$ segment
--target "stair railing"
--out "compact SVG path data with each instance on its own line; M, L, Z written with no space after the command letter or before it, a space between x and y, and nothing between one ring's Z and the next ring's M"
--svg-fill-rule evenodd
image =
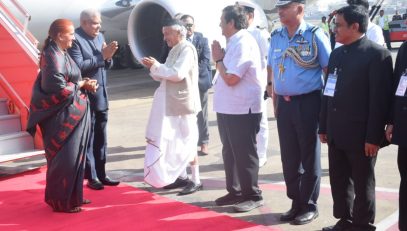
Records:
M16 111L20 113L20 117L22 129L23 131L26 130L27 126L28 119L29 113L29 109L28 107L14 89L8 82L0 72L0 86L11 102L11 104L9 104L9 109L12 108L12 110L17 110L19 111Z
M9 0L11 4L18 10L18 12L22 14L24 18L23 24L18 20L6 5L3 0L0 0L0 18L6 23L8 27L11 31L14 37L17 37L18 41L20 41L23 45L24 49L28 49L31 56L34 62L38 64L39 51L37 47L39 43L37 39L28 31L28 24L31 19L31 16L25 8L16 0Z

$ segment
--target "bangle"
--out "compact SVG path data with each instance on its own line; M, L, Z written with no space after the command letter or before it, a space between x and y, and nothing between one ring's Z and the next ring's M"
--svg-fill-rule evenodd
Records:
M223 59L220 59L214 62L217 64L220 62L223 62Z
M271 86L272 85L272 81L270 81L266 84L269 86Z

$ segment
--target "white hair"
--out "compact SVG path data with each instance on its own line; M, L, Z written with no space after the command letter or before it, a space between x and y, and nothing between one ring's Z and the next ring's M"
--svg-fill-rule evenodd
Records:
M95 17L99 17L100 19L101 15L100 12L96 9L86 9L82 11L80 15L80 20L81 22L84 21L90 20L94 18Z
M187 32L187 28L186 30L185 26L177 24L175 25L169 26L173 29L180 32L180 34L182 38L186 38Z
M176 23L171 23L171 25L164 25L163 28L166 27L172 29L170 30L178 31L180 34L182 39L186 38L187 32L187 31L186 27L181 24L177 21Z

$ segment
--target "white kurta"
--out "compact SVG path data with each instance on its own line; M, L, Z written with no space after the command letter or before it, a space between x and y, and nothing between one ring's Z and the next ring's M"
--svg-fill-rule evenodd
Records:
M146 132L146 138L148 141L145 152L144 171L144 178L145 182L157 188L159 188L174 182L179 175L185 170L189 162L192 161L197 154L198 131L196 114L200 109L200 103L198 85L197 55L195 50L188 49L184 49L173 66L169 67L166 65L156 64L150 68L151 76L156 80L161 81L160 85L155 92L152 106ZM190 89L196 106L196 113L184 115L176 116L166 116L166 85L167 81L172 81L176 82L188 77L191 68L195 68L192 81L194 89ZM178 43L170 52L180 45Z

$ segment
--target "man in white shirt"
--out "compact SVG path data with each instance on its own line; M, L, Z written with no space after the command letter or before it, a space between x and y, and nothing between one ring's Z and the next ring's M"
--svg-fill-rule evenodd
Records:
M386 45L385 44L385 41L381 27L374 23L369 20L366 33L365 33L368 39L382 46ZM365 7L367 11L369 8L369 2L366 0L347 0L347 3L350 5L359 5ZM336 42L336 44L335 48L336 48L343 45L342 44L338 42Z
M254 20L254 8L246 6L244 6L248 22L248 32L250 32L255 39L259 47L260 51L261 67L262 71L261 75L263 91L264 92L266 88L267 82L267 58L270 40L270 34L265 30L263 30L255 26L253 22ZM257 151L259 158L259 166L262 167L267 161L268 136L268 127L267 104L267 97L262 102L264 108L260 124L260 130L257 135L256 139L257 143Z
M372 41L377 43L378 44L383 46L385 43L385 41L381 28L377 25L373 23L369 20L368 23L368 25L366 33L367 38ZM347 0L347 3L350 5L359 5L365 7L366 10L370 9L369 8L369 2L366 0Z
M261 65L259 48L255 40L247 30L247 19L245 15L244 8L238 5L224 7L222 14L220 26L227 41L226 50L222 49L218 41L212 41L212 56L216 64L217 73L215 77L214 94L214 110L217 114L218 127L222 144L222 153L226 178L226 189L229 193L215 200L216 205L233 205L234 210L238 212L247 212L263 205L264 203L258 184L259 161L256 148L256 135L259 131L262 109L263 86L264 78L261 74Z
M192 43L186 41L186 29L179 20L172 19L164 24L163 29L164 40L171 49L164 65L160 63L152 57L144 57L141 62L148 68L153 79L160 82L160 87L156 90L146 131L146 138L147 142L144 167L144 180L149 184L158 188L171 184L186 185L179 195L184 195L192 193L202 189L202 185L199 178L199 166L197 160L196 146L198 139L197 114L201 109L198 85L198 60L196 50ZM191 181L187 179L186 166L190 163L192 175Z
M366 34L367 38L372 41L377 43L378 44L384 46L385 42L385 40L382 31L380 27L374 23L370 21L369 20Z
M391 50L392 49L391 45L390 34L389 19L387 15L384 15L384 10L380 10L379 12L379 16L376 20L376 24L378 24L382 30L382 31L385 41L387 48L387 49Z

